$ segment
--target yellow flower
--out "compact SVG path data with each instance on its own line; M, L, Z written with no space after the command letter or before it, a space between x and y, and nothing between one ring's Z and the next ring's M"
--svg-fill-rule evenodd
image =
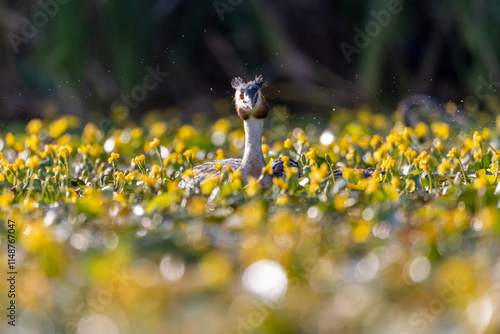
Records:
M133 174L127 174L125 177L125 181L129 184L131 184L135 177L135 175Z
M84 128L82 138L83 136L83 141L87 143L92 143L96 141L97 139L98 134L101 135L102 135L96 125L92 123L88 123Z
M159 139L155 138L154 137L153 141L150 142L149 145L154 148L157 148L158 147L160 143Z
M241 180L242 178L242 176L241 171L237 170L238 171L234 171L231 175L232 180Z
M72 151L72 148L69 146L63 146L58 149L58 155L64 158L68 158Z
M282 190L287 190L288 188L288 184L283 178L279 177L274 177L273 180L273 184L277 186Z
M409 141L410 139L410 137L413 133L413 129L408 127L405 127L401 133L401 137L406 141Z
M374 148L382 142L382 138L378 135L374 135L371 139L369 143L372 148Z
M186 148L186 144L182 143L179 143L179 145L178 143L176 147L175 145L175 152L177 153L181 153Z
M455 147L454 147L448 152L447 157L452 158L458 157L459 156L458 149Z
M53 138L57 138L59 137L67 130L68 126L68 119L65 117L63 117L59 119L50 124L49 129L49 135Z
M0 174L0 182L2 182L6 179L5 178L3 174Z
M406 183L406 189L410 190L408 191L410 192L414 192L416 187L415 182L414 180L409 179L409 180L407 179L405 183Z
M292 144L291 140L287 138L284 143L283 146L288 149L292 148Z
M0 195L0 208L2 208L5 210L7 210L11 203L13 202L14 198L14 194L10 192L7 192Z
M307 136L305 136L305 134L301 132L299 132L298 137L299 137L297 141L299 145L308 145L309 143Z
M190 169L187 169L183 174L183 178L192 178L194 175L194 171L191 167Z
M25 161L22 159L18 158L17 160L16 158L16 163L19 167L20 168L24 168L25 164Z
M30 168L35 168L39 166L40 160L38 156L36 155L32 155L34 156L29 157L26 163L26 166Z
M458 109L456 103L449 101L446 105L446 112L447 112L452 115L454 115L456 114Z
M425 171L429 172L430 170L429 158L424 158L420 159L418 164L419 168Z
M490 168L487 169L487 171L493 174L497 174L499 169L499 164L494 162L495 163L491 163Z
M348 160L350 160L354 158L356 153L353 147L350 147L345 157Z
M117 160L120 156L120 154L116 153L111 153L111 155L109 159L108 158L108 163L111 163Z
M310 180L320 183L328 174L328 166L326 163L322 163L319 169L316 165L312 166L309 175Z
M262 144L262 151L264 155L267 155L270 149L269 145L266 144Z
M383 179L383 175L379 170L375 170L373 173L372 178L378 181L379 182L381 182Z
M404 152L404 156L408 159L412 160L417 156L417 152L413 150L410 148L409 148Z
M391 185L394 190L398 190L400 185L400 181L398 177L393 177L391 180Z
M115 177L117 181L122 182L125 180L124 175L124 173L119 171L117 171L114 173L114 177Z
M474 147L480 147L483 140L483 138L478 131L475 131L473 135L473 139Z
M194 196L190 198L188 202L187 207L189 211L192 215L202 215L205 213L206 207L206 199L200 196Z
M252 197L253 196L259 191L260 187L260 185L256 178L252 177L249 177L247 187L246 185L245 190L248 196Z
M207 174L200 188L202 194L206 195L210 195L213 191L219 184L220 182L220 178L216 177L212 174Z
M217 154L216 156L216 160L221 160L225 159L225 155L223 150L222 149L218 149L216 153Z
M272 175L274 172L272 168L271 169L272 158L267 165L263 168L264 172L264 174L267 174Z
M39 119L33 119L28 123L27 128L27 132L31 134L38 134L42 128L42 121Z
M491 132L489 128L484 128L486 129L483 129L482 133L482 137L485 139L489 139L491 135Z
M75 203L77 199L77 194L74 190L70 188L66 188L66 193L65 191L66 198L62 199L67 203Z
M366 240L369 236L372 229L372 227L370 222L362 221L353 229L353 238L356 243L359 243L367 241Z
M153 165L152 167L151 174L152 175L155 177L160 177L160 176L162 169L161 167L157 165Z
M441 139L446 139L449 137L450 131L449 125L446 123L443 122L439 123L433 123L431 126L433 133L437 136L443 138Z
M123 206L121 207L126 207L127 204L126 199L123 193L119 192L114 192L113 195L113 199L120 203Z
M158 177L153 176L149 175L145 174L147 175L141 175L138 179L138 181L140 181L144 183L146 185L150 187L154 187L157 183L158 181Z
M195 136L196 134L196 132L194 128L190 125L183 125L179 130L176 137L181 141L185 141L189 140Z
M193 151L189 149L190 150L186 150L183 154L185 156L189 163L192 163L194 159L195 155Z
M381 129L385 128L386 124L386 119L384 115L380 114L377 114L373 116L373 126L377 129Z
M396 162L391 156L387 156L387 158L382 162L381 166L382 170L386 170L386 171L394 167Z
M99 145L91 145L90 149L89 150L89 155L95 157L99 156L100 155L104 152L104 150L103 146Z
M232 265L225 254L221 252L211 252L204 256L200 261L198 268L198 273L202 284L211 287L223 287L232 277L233 270ZM205 204L202 205L201 199L193 198L191 203L192 209L191 211L193 215L200 215L205 213Z
M474 181L473 185L475 189L479 189L484 188L488 185L488 182L486 177L479 177Z
M77 152L82 154L87 155L89 152L91 145L89 144L86 145L82 144L81 146L77 148Z
M447 159L443 158L442 163L438 165L437 169L437 173L440 174L444 174L451 169L451 165Z
M289 196L281 195L276 198L276 202L274 202L278 205L285 205L290 203L290 198Z
M316 160L316 150L315 148L311 148L310 151L305 154L306 158L310 161L311 164L314 164Z
M482 150L481 148L477 148L473 153L474 158L476 161L480 161L482 158Z
M433 142L435 147L436 147L437 150L442 151L443 149L443 145L440 140L436 138Z
M170 192L176 192L178 189L178 183L173 181L171 182L169 182L167 186L167 191Z
M472 139L468 138L467 137L464 141L463 149L468 150L470 150L474 148L475 146L474 141Z
M138 156L132 159L132 163L136 164L137 165L144 164L145 162L145 155L141 155L139 156Z
M392 133L386 137L386 141L392 145L396 145L400 143L401 142L401 138L399 134L395 133Z
M216 133L214 132L226 133L228 132L230 128L230 123L228 119L223 118L218 120L217 120L212 127L212 132Z
M143 133L143 132L142 128L137 127L137 128L132 129L131 133L131 137L134 139L138 139L138 138L142 137ZM157 133L155 135L159 137ZM153 135L152 132L151 135Z
M214 165L214 169L215 169L220 172L222 172L222 170L223 168L221 163L215 163Z
M342 193L335 196L334 200L334 204L335 208L337 211L341 211L345 210L346 204L349 198L350 197Z
M149 134L154 137L162 137L165 133L167 129L167 124L165 121L162 121L154 123L149 127ZM133 138L138 138L139 136L135 137ZM141 136L142 134L142 129L141 131Z
M342 176L343 178L349 181L355 177L355 172L351 169L347 168L343 170Z
M377 189L378 191L379 186L379 182L374 178L373 177L368 179L368 183L366 187L365 192L367 194L372 194L376 192Z
M8 134L7 132L6 138L6 142L8 146L13 146L15 142L15 138L13 134L9 132Z
M415 128L415 133L416 133L418 138L422 138L423 137L427 134L428 130L428 128L426 124L420 122L420 123L417 124Z

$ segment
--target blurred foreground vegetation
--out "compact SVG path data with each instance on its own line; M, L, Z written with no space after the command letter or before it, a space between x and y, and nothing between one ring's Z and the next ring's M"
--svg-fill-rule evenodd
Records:
M358 110L337 110L330 120L290 120L284 107L274 107L266 126L263 148L268 161L284 154L299 161L305 177L298 179L297 171L286 167L284 178L278 178L270 189L262 189L254 179L243 181L237 171L214 171L222 175L190 190L178 189L179 179L193 175L192 166L217 157L241 157L244 139L241 121L235 114L207 125L206 116L194 115L192 125L182 124L178 118L164 120L161 112L153 111L136 124L127 118L127 110L121 107L112 111L113 118L97 124L82 124L79 119L69 115L50 121L35 119L24 125L11 125L11 133L0 133L0 219L16 221L19 322L15 330L0 322L2 333L63 333L319 333L495 333L500 330L499 247L500 223L498 181L500 151L499 128L480 112L472 116L477 122L461 129L441 122L404 127L397 115L388 117L365 108ZM373 167L378 171L366 180L354 168ZM6 254L6 225L1 226L0 249ZM342 177L332 178L328 171L340 167L345 169ZM214 108L228 110L230 104L219 101ZM6 261L0 261L1 272L7 272ZM6 294L1 294L2 305L6 305Z

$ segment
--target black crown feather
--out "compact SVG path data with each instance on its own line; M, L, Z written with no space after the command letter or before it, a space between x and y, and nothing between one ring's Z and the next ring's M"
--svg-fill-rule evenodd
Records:
M267 85L267 83L261 75L255 77L255 80L245 83L241 77L237 77L232 80L231 84L232 86L235 90L240 89L244 90L253 86L258 86L259 88L263 87Z

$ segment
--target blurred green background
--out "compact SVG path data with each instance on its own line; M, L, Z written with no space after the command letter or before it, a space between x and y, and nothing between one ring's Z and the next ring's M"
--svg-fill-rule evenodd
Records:
M500 81L500 1L483 0L400 1L400 12L390 15L388 24L378 24L374 14L388 9L392 1L380 0L353 1L289 0L277 2L258 0L223 0L211 1L177 0L134 0L80 1L64 0L24 1L4 0L0 5L0 32L3 37L0 49L0 120L22 119L68 113L92 120L107 115L112 102L142 86L149 67L170 73L168 77L131 107L132 115L156 108L180 107L184 115L200 112L210 114L215 99L232 97L230 82L235 75L248 78L261 73L271 81L267 93L271 101L289 106L292 113L328 113L335 107L355 107L367 103L382 111L393 111L399 100L410 94L424 93L459 102L477 91L486 80L492 83ZM356 46L357 28L364 32L367 27L374 29L362 47ZM341 49L341 42L358 48L348 61ZM489 93L497 92L492 84Z

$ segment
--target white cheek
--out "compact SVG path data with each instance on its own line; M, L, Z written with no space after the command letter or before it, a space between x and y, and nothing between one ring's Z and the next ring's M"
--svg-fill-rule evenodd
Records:
M257 106L261 106L260 105L262 102L261 93L259 90L257 101L255 105Z

